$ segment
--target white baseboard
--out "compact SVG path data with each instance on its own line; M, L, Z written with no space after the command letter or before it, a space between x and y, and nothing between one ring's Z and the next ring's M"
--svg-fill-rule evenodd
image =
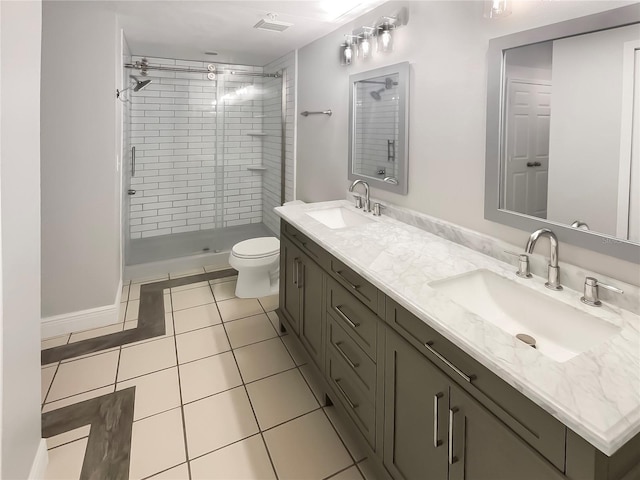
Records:
M28 479L31 480L41 480L45 478L46 469L48 464L48 453L46 441L45 439L41 439L30 471Z
M116 323L120 320L118 319L121 296L122 294L122 279L118 286L114 304L95 308L42 318L41 323L41 332L42 338L49 338L74 332L96 328Z

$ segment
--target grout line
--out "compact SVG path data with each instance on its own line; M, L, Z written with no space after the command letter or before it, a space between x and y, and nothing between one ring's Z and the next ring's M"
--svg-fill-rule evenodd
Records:
M355 463L352 464L324 478L323 480L329 480L340 474L353 467L356 467L356 470L358 470L357 468L357 464Z
M282 422L264 429L262 430L261 428L261 432L265 433L288 423L296 420L301 418L305 416L316 412L323 409L323 408L324 407L320 406L318 407L313 409Z
M51 451L56 449L84 439L88 439L90 435L90 434L85 436L74 439L51 448L47 448L47 452ZM61 435L68 432L64 432L59 435ZM46 441L48 439L44 439L46 443ZM48 437L51 438L55 438L53 437Z
M164 473L170 470L178 467L184 464L186 464L188 469L189 469L188 461L186 461L177 464L165 469L158 472L156 472L151 475L142 478L141 480L145 480L150 479L156 476L157 475Z
M61 364L61 362L57 362L56 369L53 376L46 393L44 398L42 399L41 408L41 412L46 402L47 398L49 395L54 382ZM42 374L42 369L41 371L41 376Z
M254 407L246 385L239 365L233 348L230 349L232 354L242 382L242 387L243 387L254 417L255 422L262 440L263 444L271 465L274 474L277 480L280 479L279 478L272 456L260 427ZM225 334L230 346L231 344L230 339L223 321L223 326ZM216 302L216 307L222 319L222 316L219 307ZM212 289L211 284L210 287Z
M176 364L178 380L178 386L180 401L180 409L183 429L183 436L185 455L189 479L190 480L192 477L188 446L186 427L186 421L184 409L184 404L183 400L181 378L178 354L177 339L174 314L172 293L170 289L169 293L171 300L171 318L173 326L173 336L176 359Z
M78 393L50 401L43 404L43 408L46 406L56 402L64 400L81 395L101 389L113 386L115 392L115 383L111 384L104 385L94 388ZM81 402L76 402L72 404L69 405L72 405L76 403L80 403ZM42 412L45 413L49 413L47 412ZM64 407L59 407L62 408Z

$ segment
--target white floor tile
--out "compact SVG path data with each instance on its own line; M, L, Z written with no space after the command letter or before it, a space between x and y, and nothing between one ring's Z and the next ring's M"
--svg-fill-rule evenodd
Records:
M180 406L180 394L177 367L172 368L153 373L116 384L116 390L122 390L130 387L135 386L134 421Z
M247 383L294 367L295 365L279 338L276 338L239 348L234 351L244 382Z
M51 449L59 446L79 439L84 438L89 436L90 430L91 425L86 425L81 427L62 433L46 439L47 448Z
M205 273L204 268L202 267L196 267L198 268L194 268L173 272L169 272L169 277L172 279L180 278L184 277L189 276Z
M106 353L115 351L119 351L120 347L115 347L107 349L96 352L93 352L75 357L71 357L61 361L60 363L63 364L98 355L100 355Z
M260 435L256 435L191 461L192 480L219 480L276 479L275 474L272 467L263 441Z
M116 324L108 325L106 326L71 334L71 337L68 343L72 343L88 339L119 332L123 330L123 323L118 323Z
M171 287L171 292L173 293L177 292L191 289L196 288L208 287L209 285L208 281L204 281L200 282L190 283L188 284L176 287Z
M189 478L189 473L187 463L183 463L183 464L165 471L156 475L149 477L149 480L185 480Z
M172 304L171 295L169 294L164 294L163 298L164 300L164 309L165 313L171 312L172 310Z
M129 294L130 286L129 284L125 284L124 286L123 284L122 291L120 301L121 303L126 301L127 303Z
M249 299L233 298L228 300L218 301L218 306L222 318L224 322L227 322L246 317L263 313L263 309L257 299Z
M140 298L140 288L142 284L138 283L134 284L132 284L129 289L129 296L128 301L137 300Z
M126 314L124 320L125 321L130 321L138 318L140 302L139 300L132 300L128 302L127 307Z
M277 337L276 331L274 329L266 314L260 314L240 319L232 322L225 323L225 328L231 344L232 348L238 348L253 343Z
M307 364L299 367L300 371L304 377L307 383L310 387L316 399L321 405L325 405L325 393L320 380L318 378L318 374L313 370L314 366Z
M366 458L366 451L362 445L363 441L361 437L359 438L352 425L348 425L345 420L340 417L336 411L334 406L329 407L324 407L324 410L355 461L358 462Z
M44 413L62 408L66 406L74 404L114 392L115 384L109 386L100 388L82 393L77 395L65 398L61 400L46 403L43 407L42 412Z
M330 480L363 480L363 477L358 469L355 465L341 472L334 476L330 477Z
M267 315L274 328L278 334L279 335L286 335L286 332L281 332L280 327L280 323L278 315L273 311L269 311L271 312L267 312Z
M70 335L66 334L67 335L58 336L41 340L41 348L42 350L59 346L64 345L68 342Z
M88 439L86 438L49 450L48 455L48 463L45 475L44 480L72 480L79 479L85 455Z
M236 281L218 282L220 281L212 281L211 284L214 296L217 302L235 298Z
M79 360L61 364L55 377L46 400L49 402L115 383L115 378L119 354L118 350L111 352L97 355Z
M118 382L142 375L177 365L176 358L175 346L173 337L167 337L159 340L151 341L130 347L122 348L118 377Z
M174 312L180 310L207 304L214 302L214 298L210 288L208 287L202 287L171 293Z
M184 363L231 350L226 334L222 325L215 326L209 327L177 335L176 336L179 363Z
M183 402L187 403L239 386L242 382L233 354L230 352L226 352L182 365L180 365L180 378Z
M133 423L131 447L130 476L131 480L144 478L184 462L186 460L181 409L177 408Z
M41 403L43 403L53 380L53 378L57 368L57 365L53 365L41 369Z
M258 299L260 303L266 312L273 311L279 306L279 295L275 294L270 296L264 297Z
M291 355L298 366L303 365L309 363L310 359L307 353L300 344L300 341L294 338L290 335L285 335L281 337L288 351Z
M264 433L265 440L280 479L325 478L349 466L352 462L351 458L323 412L318 410L286 423Z
M127 305L127 302L123 302L119 304L118 319L119 322L123 322L125 321L125 317Z
M209 304L177 311L173 315L175 323L175 331L178 334L222 323L215 303Z
M243 387L239 387L195 402L184 406L185 422L189 456L193 458L212 451L252 435L258 432L258 427L255 421L249 400Z
M319 405L297 368L251 383L246 387L261 430L265 430L319 408Z

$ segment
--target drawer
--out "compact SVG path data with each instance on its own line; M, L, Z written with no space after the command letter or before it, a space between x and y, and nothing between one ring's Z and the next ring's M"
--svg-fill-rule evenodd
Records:
M298 247L321 266L326 269L328 268L329 258L329 254L321 247L311 240L309 238L294 227L283 221L282 224L282 230L292 241Z
M459 384L528 443L536 449L560 470L564 472L564 464L566 427L552 416L452 343L410 312L387 297L385 318L386 322L421 351L430 360Z
M326 310L345 330L371 359L376 360L377 330L377 322L379 321L376 315L348 291L334 280L327 276L326 305Z
M359 382L357 378L345 361L330 349L327 354L327 372L329 383L334 391L336 396L372 448L375 448L375 411L374 404L368 401L366 394L358 387Z
M327 317L327 347L332 350L335 355L341 357L352 371L359 381L359 385L366 394L370 402L375 402L376 380L376 365L364 352L336 321L330 313Z
M377 313L383 314L383 310L378 308L378 289L371 283L358 274L345 264L331 256L329 262L329 272L339 283L345 287L364 304L372 310Z

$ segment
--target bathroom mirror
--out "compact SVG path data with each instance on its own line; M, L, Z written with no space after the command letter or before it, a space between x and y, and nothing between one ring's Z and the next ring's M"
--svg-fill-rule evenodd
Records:
M620 8L494 39L489 44L485 194L485 218L530 232L545 226L552 229L560 240L640 264L640 130L637 126L640 122L640 4Z
M350 118L348 171L350 180L361 179L368 182L369 186L407 195L408 147L408 120L409 62L404 62L399 64L384 67L350 76Z

